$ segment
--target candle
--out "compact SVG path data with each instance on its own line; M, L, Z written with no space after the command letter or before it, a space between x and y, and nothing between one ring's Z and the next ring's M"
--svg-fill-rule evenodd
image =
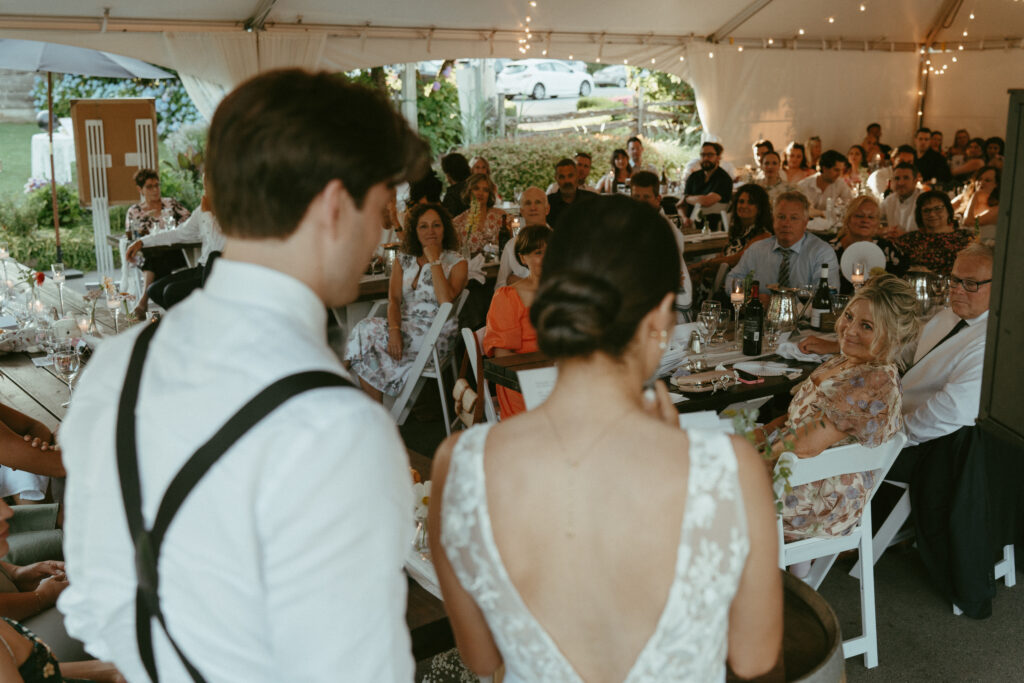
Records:
M853 273L851 276L851 282L855 287L863 285L865 279L863 274Z
M741 282L737 281L734 284L733 289L730 296L730 300L733 305L742 305L744 301L744 294Z
M77 327L83 334L87 333L90 323L90 319L83 317L81 317L76 320Z

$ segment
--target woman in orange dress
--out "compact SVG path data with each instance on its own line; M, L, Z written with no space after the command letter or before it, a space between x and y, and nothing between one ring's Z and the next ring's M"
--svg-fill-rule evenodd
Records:
M518 261L530 270L529 276L510 285L496 289L487 314L485 335L483 340L484 354L497 357L517 353L530 353L538 350L537 334L529 318L529 311L536 293L541 273L541 264L552 233L551 229L544 225L524 227L519 233L515 242L515 254ZM522 394L498 385L497 390L501 418L506 419L526 410Z

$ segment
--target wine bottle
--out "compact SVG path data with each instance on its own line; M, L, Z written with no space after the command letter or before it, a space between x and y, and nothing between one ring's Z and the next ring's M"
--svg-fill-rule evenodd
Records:
M498 236L498 254L499 258L503 254L505 246L508 241L513 236L508 226L508 215L504 214L502 217L502 224Z
M743 342L742 351L745 356L756 356L762 354L762 333L764 317L764 309L759 297L759 281L753 280L751 287L751 296L744 309L743 324Z
M823 329L822 315L832 314L832 297L828 280L828 263L821 265L821 274L817 288L813 296L811 304L811 326L815 329L821 331L830 331Z

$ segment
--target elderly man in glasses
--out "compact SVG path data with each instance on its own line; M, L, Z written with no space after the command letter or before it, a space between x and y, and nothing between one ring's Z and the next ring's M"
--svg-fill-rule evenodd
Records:
M905 429L909 444L899 456L886 478L909 482L918 463L943 439L950 438L962 428L973 426L978 415L993 267L993 249L979 243L972 243L957 254L950 277L950 308L941 310L926 324L902 380ZM838 350L836 342L810 337L800 343L801 350L816 353L832 353Z

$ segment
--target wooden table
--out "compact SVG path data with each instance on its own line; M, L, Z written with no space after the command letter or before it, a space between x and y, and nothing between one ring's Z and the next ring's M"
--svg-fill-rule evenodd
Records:
M152 254L174 251L180 251L183 255L189 268L196 266L198 262L196 254L202 249L202 241L183 241L165 245L145 246L144 249ZM106 239L107 243L113 247L119 249L120 247L120 240L125 236L122 234L107 234Z
M704 257L720 253L728 243L728 236L724 233L717 233L712 237L698 240L688 239L685 242L684 260L688 263L700 261Z
M817 365L816 363L802 363L794 361L784 362L802 371L800 376L794 379L783 376L771 377L764 377L762 382L754 384L739 383L727 389L713 393L701 393L685 394L687 399L676 404L678 411L682 413L710 410L719 411L734 403L742 402L766 396L776 396L788 394L793 387L803 381ZM539 352L524 354L516 354L494 358L485 358L483 369L485 379L489 382L517 391L521 391L518 381L517 372L525 370L550 367L554 364L544 353ZM771 355L760 358L763 360L785 361L780 356ZM672 385L664 378L671 390Z

